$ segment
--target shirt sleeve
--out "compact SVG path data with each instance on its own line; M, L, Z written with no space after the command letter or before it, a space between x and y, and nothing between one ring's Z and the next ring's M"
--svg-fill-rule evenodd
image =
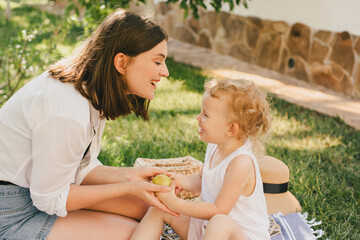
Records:
M80 185L88 173L94 169L96 167L103 164L96 158L98 157L91 157L91 153L89 150L90 154L90 155L86 157L82 160L80 165L77 171L75 181L74 183L78 185Z
M30 179L30 191L34 206L43 211L51 215L55 214L61 217L67 216L66 204L68 195L70 188L70 184L75 183L76 174L85 150L87 146L86 142L87 136L87 131L85 127L74 119L63 117L51 117L46 119L33 130L32 152L33 164ZM94 164L89 164L90 167Z
M81 161L80 165L78 168L76 175L75 184L80 185L88 173L94 169L96 167L103 164L97 158L99 154L101 147L101 139L104 129L106 121L102 120L99 125L95 132L96 132L92 139L91 146L89 146L89 150L85 155Z

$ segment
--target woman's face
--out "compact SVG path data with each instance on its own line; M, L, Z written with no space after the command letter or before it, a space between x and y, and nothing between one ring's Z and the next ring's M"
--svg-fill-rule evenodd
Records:
M130 93L149 100L153 99L157 83L159 83L162 77L167 77L169 74L165 61L167 54L167 42L168 41L164 40L150 50L142 53L131 59L129 65L126 67L125 76Z

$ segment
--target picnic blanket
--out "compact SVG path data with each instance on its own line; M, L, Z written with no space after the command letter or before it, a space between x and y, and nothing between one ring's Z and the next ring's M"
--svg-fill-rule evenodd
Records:
M282 213L274 214L269 216L270 225L269 232L271 236L271 240L311 240L323 237L324 231L320 229L318 230L314 230L313 227L321 224L321 221L316 221L316 218L309 221L307 220L308 214L304 213L297 212L292 214L284 215ZM169 225L165 224L162 235L161 240L181 240L172 229Z
M271 236L271 240L311 240L323 237L324 231L320 229L316 230L313 227L321 224L321 221L316 221L315 218L311 220L307 220L308 214L304 213L297 212L292 214L284 215L280 213L271 215L277 224L279 224L281 231L279 234L273 235Z

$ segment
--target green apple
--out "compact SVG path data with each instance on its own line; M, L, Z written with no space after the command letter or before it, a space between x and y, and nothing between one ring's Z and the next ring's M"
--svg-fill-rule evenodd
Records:
M155 176L152 180L153 183L158 185L162 185L169 186L171 185L171 178L169 176L162 174L158 174L160 175Z

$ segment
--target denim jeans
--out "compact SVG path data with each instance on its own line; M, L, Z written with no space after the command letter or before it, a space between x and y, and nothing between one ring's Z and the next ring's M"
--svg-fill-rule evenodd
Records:
M3 240L35 240L33 239L40 240L46 239L51 229L57 218L57 215L48 215L47 213L39 211L33 204L30 195L29 189L20 187L15 185L0 185L0 239Z

